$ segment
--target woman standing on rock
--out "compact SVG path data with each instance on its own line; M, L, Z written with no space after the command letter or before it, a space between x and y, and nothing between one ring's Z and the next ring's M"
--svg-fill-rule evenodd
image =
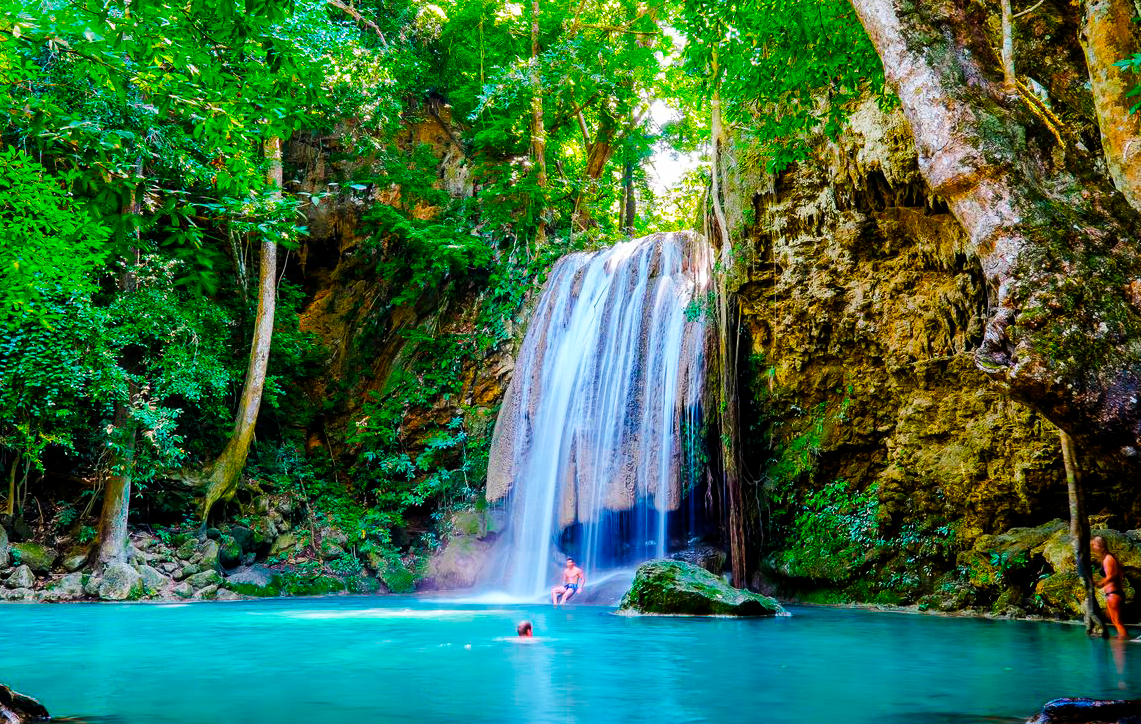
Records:
M1109 551L1106 540L1103 536L1096 536L1091 541L1090 547L1093 557L1101 562L1104 576L1097 584L1105 593L1106 605L1110 620L1116 629L1119 637L1123 639L1128 638L1127 630L1121 622L1121 608L1124 601L1124 595L1122 589L1122 579L1120 565L1115 556Z

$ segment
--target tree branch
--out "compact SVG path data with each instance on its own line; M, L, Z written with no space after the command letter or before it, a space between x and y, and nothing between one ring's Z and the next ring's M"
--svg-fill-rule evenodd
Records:
M329 5L342 11L349 15L357 22L374 32L381 42L383 48L387 50L390 46L380 27L377 24L361 15L357 10L345 4L339 0L327 0Z

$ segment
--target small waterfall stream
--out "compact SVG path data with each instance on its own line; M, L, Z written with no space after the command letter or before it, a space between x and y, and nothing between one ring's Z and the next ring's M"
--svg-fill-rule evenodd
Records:
M501 583L515 596L536 596L555 582L560 540L590 576L610 568L662 556L667 552L669 514L681 506L688 478L697 473L691 457L697 437L703 384L706 329L702 314L693 313L708 291L711 256L704 238L690 233L662 233L626 242L593 254L575 253L561 259L552 271L530 323L494 433L488 476L488 501L509 499L508 553Z

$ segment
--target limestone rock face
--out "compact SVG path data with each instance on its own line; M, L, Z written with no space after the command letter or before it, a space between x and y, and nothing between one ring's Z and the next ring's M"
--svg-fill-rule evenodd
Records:
M860 105L837 141L822 141L811 158L774 177L740 158L726 185L730 227L744 223L747 252L729 273L751 349L742 350L742 360L751 353L758 367L742 372L741 397L755 400L759 411L754 438L744 440L746 466L757 471L787 450L811 450L808 464L821 474L799 477L800 494L840 479L856 492L876 486L879 520L892 530L908 525L930 530L954 521L954 549L971 548L976 538L1066 515L1063 475L1056 429L1038 413L1012 400L977 367L974 354L982 342L989 301L981 265L959 223L919 174L911 130L900 112L885 113L869 101ZM877 570L888 572L896 562L877 560ZM953 560L945 560L943 573L954 568ZM1136 505L1121 495L1122 507Z
M125 563L114 562L107 565L104 569L102 579L99 585L98 594L101 599L108 601L120 601L137 599L143 592L142 578L136 570Z
M0 570L4 570L8 567L10 562L9 547L9 540L6 530L0 525Z
M772 616L785 614L784 609L774 599L747 591L732 588L718 577L700 567L680 561L667 560L645 563L638 568L633 583L620 604L620 612L652 614L693 615Z

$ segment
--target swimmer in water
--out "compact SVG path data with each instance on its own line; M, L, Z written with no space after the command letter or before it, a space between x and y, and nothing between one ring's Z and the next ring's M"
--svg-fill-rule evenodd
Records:
M525 620L518 624L516 629L519 637L533 637L533 628L531 622Z
M577 566L572 558L568 557L563 572L564 582L561 586L557 586L552 589L552 601L553 605L565 604L571 597L585 588L585 576L582 570Z

